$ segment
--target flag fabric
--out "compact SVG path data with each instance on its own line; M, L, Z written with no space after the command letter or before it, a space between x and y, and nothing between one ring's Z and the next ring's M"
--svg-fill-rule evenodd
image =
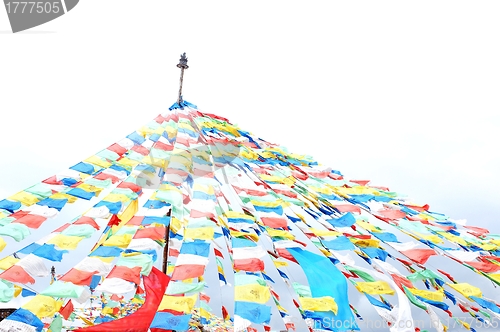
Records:
M386 321L391 332L415 332L410 304L426 311L438 331L447 330L430 307L436 307L452 315L452 308L479 317L498 313L499 302L482 297L492 290L447 269L434 270L434 259L452 259L461 268L500 285L500 236L431 210L427 204L416 203L385 187L371 185L369 180L348 180L339 171L318 164L312 157L293 153L278 144L268 142L244 130L222 117L202 112L186 101L181 101L126 137L63 171L0 201L0 297L6 306L15 305L17 310L0 323L0 329L41 330L44 325L54 331L74 328L83 323L88 331L123 331L133 326L142 331L186 330L193 319L209 323L222 315L220 322L228 330L271 330L285 328L300 330L319 328L334 331L358 330L363 308L353 307L361 296ZM89 310L73 315L78 308L73 302L84 303L89 300L94 304L99 317ZM280 326L272 326L271 312L281 318ZM156 269L165 257L166 275ZM213 309L208 304L215 296L221 305ZM80 206L86 206L88 210L72 213ZM327 322L342 322L342 326L329 326ZM55 281L47 286L43 283L46 278ZM474 328L454 316L466 328ZM54 265L68 268L55 272ZM360 267L360 260L371 268Z

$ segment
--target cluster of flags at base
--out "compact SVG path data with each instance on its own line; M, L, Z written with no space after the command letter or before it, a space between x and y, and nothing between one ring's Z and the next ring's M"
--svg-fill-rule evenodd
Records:
M429 210L429 206L416 203L385 187L373 186L366 180L348 180L338 171L320 165L310 157L291 153L285 148L256 137L222 117L202 112L189 102L181 102L123 139L64 171L0 201L0 303L18 309L0 324L0 330L55 331L74 329L81 331L116 331L134 325L137 331L183 331L196 324L218 331L232 329L236 331L307 330L351 331L362 329L363 317L379 316L391 332L425 331L413 317L425 315L435 331L446 331L451 318L464 329L475 331L473 323L463 318L465 313L484 326L491 327L500 316L500 305L494 296L486 297L482 289L489 283L500 285L500 235ZM447 272L447 265L434 266L440 258L478 276L473 280ZM65 216L74 212L71 207L86 207L67 220ZM51 273L50 267L55 265L59 274Z

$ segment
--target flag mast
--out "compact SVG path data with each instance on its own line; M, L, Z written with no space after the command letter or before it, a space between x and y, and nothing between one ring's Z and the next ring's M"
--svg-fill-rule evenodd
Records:
M188 59L187 59L185 51L181 56L177 67L181 69L180 80L179 91L177 103L180 107L182 101L182 88L183 82L184 70L190 68L187 64ZM168 260L169 244L170 226L170 222L165 229L165 234L164 238L165 242L163 257L162 272L167 275ZM171 209L166 216L171 216Z
M187 66L188 57L187 59L186 54L185 51L182 55L181 53L181 57L178 64L177 65L178 68L181 68L180 82L178 98L177 103L180 105L183 100L182 99L182 88L183 82L184 70L189 68L188 64Z

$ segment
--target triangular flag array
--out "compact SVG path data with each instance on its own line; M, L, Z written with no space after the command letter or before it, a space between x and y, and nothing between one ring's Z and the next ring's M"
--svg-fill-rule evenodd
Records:
M473 331L478 327L494 327L500 317L500 304L492 291L500 281L500 236L429 210L429 206L415 203L385 187L373 186L366 180L347 180L340 172L319 164L310 157L292 153L282 146L258 138L222 117L200 111L192 104L182 101L125 138L64 171L0 201L0 307L17 309L0 323L0 331L63 331L183 331L196 329L208 331L305 331L309 330L346 331L361 330L376 318L383 324L377 327L394 332L406 332L460 328Z

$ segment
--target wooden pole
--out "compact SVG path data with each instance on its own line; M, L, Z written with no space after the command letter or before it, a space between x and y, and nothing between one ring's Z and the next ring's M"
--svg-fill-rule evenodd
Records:
M169 245L169 241L170 225L170 221L168 225L166 228L164 239L165 239L165 244L163 254L163 261L162 272L165 274L167 274L168 257ZM169 211L167 215L168 216L170 217L171 215L171 211Z
M180 82L178 98L177 102L180 106L180 104L183 100L182 99L182 92L183 80L184 70L189 68L189 66L187 64L188 58L187 60L186 53L183 53L177 65L178 68L181 68Z

